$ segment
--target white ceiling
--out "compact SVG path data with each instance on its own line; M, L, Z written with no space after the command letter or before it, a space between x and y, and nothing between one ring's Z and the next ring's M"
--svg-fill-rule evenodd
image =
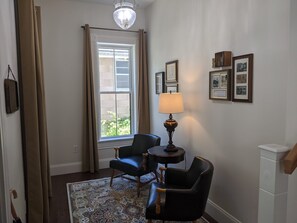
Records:
M155 1L156 0L135 0L136 4L136 7L144 8L151 4L151 3ZM114 4L115 0L80 0L78 1L87 2L95 2L103 4L107 4L112 5Z

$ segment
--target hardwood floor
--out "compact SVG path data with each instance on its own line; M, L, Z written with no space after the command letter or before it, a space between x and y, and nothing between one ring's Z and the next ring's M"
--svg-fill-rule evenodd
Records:
M67 192L66 187L66 183L83 181L86 180L102 178L111 176L112 169L103 169L98 173L94 174L86 173L79 173L63 175L55 176L52 177L52 186L53 196L50 201L50 213L51 223L66 223L70 222L68 204Z
M53 196L50 201L50 213L51 223L70 223L69 213L68 206L68 200L67 196L66 183L83 181L86 180L102 178L111 176L112 169L101 169L99 173L94 174L86 173L79 173L63 175L55 176L52 177L52 186ZM210 223L218 223L208 215L206 213L204 216L209 222Z

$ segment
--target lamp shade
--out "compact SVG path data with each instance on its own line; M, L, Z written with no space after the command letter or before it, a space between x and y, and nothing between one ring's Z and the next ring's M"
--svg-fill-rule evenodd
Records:
M169 114L180 113L184 111L183 102L183 98L181 93L161 93L159 99L159 112Z

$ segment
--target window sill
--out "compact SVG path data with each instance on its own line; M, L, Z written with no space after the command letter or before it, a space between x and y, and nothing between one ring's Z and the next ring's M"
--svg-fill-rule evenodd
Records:
M99 144L101 143L112 142L125 141L133 139L134 137L132 134L131 136L123 137L116 137L104 139L100 139L98 142Z
M116 138L111 138L98 141L98 150L110 150L116 147L127 146L127 145L131 145L133 140L133 135L131 136Z

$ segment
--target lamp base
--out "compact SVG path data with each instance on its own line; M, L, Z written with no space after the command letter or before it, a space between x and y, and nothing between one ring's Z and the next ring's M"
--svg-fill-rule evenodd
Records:
M178 126L178 123L172 118L172 114L170 114L168 119L164 122L164 126L167 130L169 138L168 144L166 148L165 150L164 148L164 151L169 152L174 152L178 151L178 150L174 144L173 145L172 137L176 127Z
M163 150L166 152L174 152L178 151L177 147L175 145L171 144L172 145L167 145L167 147Z

